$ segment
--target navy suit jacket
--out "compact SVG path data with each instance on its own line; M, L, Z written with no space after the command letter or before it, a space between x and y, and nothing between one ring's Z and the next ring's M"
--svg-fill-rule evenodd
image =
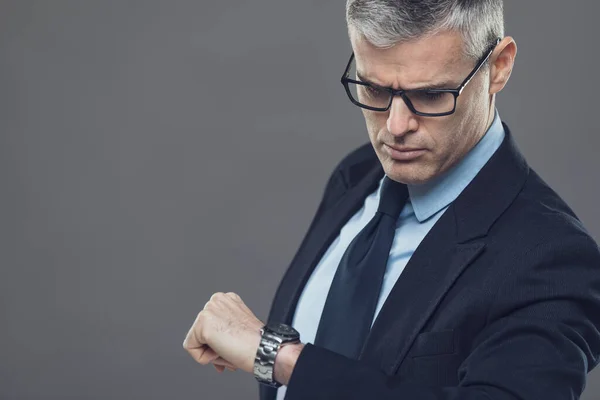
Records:
M565 202L530 168L517 148L508 127L504 125L506 136L499 149L432 228L417 248L380 311L358 360L353 360L308 343L299 357L288 386L286 400L361 400L370 399L385 400L554 400L578 399L585 387L586 374L597 365L600 351L600 252L597 245ZM290 324L300 295L311 273L342 227L362 205L366 196L375 190L384 173L371 144L366 144L345 157L331 175L316 214L298 251L282 279L274 298L268 321ZM276 390L260 385L260 400L274 400Z

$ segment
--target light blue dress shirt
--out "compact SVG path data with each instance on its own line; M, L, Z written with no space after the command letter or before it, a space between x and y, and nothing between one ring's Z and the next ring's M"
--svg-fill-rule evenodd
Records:
M372 324L375 320L390 292L419 244L441 216L478 173L502 143L505 133L497 109L494 121L484 136L463 159L445 173L422 185L408 185L409 198L398 219L395 235L388 260L381 291ZM352 240L374 216L378 208L381 188L382 178L377 189L366 198L363 206L342 228L339 235L332 243L318 264L304 287L295 311L292 326L299 331L302 343L314 343L318 326L328 293L340 260ZM278 389L277 400L283 400L287 388L283 386Z

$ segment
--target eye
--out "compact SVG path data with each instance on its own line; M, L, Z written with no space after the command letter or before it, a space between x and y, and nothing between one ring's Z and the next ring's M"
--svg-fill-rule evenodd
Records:
M367 95L374 98L379 97L377 98L383 97L387 97L389 94L386 90L372 86L364 86L364 90L366 91Z
M423 97L424 100L429 101L436 101L441 99L444 95L444 93L443 92L439 92L427 91L422 93Z
M375 96L380 95L382 92L383 91L379 89L371 86L365 86L366 92L373 96Z

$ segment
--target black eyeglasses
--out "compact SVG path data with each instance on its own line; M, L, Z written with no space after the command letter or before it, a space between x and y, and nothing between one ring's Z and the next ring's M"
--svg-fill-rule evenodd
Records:
M480 59L475 67L458 88L454 89L444 89L440 88L405 90L398 90L391 88L378 86L374 84L356 80L349 78L350 71L354 58L353 52L342 77L341 82L344 86L348 96L353 104L365 109L384 112L390 109L394 96L401 96L409 109L415 114L420 116L437 117L449 115L455 112L457 99L467 85L489 58L501 40L499 37L485 55Z

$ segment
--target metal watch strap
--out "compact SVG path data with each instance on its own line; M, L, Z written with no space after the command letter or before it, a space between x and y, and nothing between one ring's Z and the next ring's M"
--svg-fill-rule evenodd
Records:
M275 381L273 374L276 357L278 352L281 347L290 344L300 343L300 340L288 341L284 342L281 338L267 331L263 330L260 345L259 345L255 359L254 368L254 377L261 383L276 388L281 386L280 382Z

